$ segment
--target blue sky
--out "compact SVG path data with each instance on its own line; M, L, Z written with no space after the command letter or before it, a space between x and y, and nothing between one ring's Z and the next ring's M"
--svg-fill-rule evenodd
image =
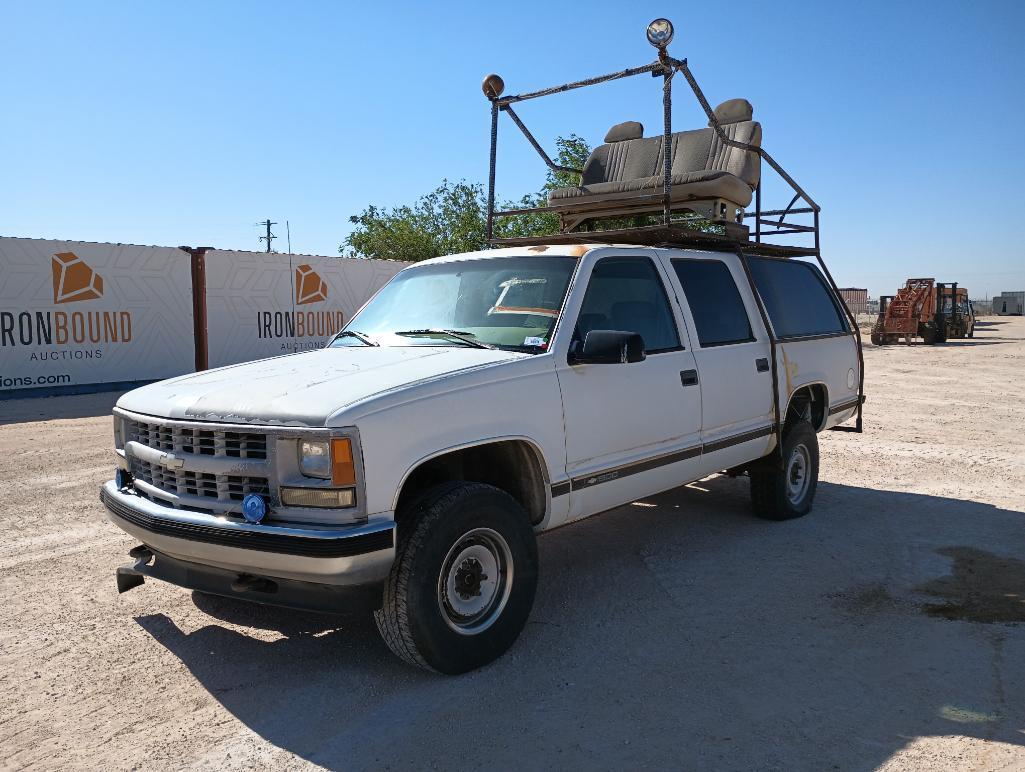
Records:
M347 4L330 2L47 3L1 4L0 89L4 107L0 130L0 235L258 250L258 219L290 220L295 251L333 255L349 228L348 217L369 204L403 204L448 178L486 181L489 111L479 87L483 74L498 71L512 94L645 63L654 58L643 32L649 19L665 15L677 24L673 55L686 58L712 104L738 95L750 99L763 126L765 146L823 207L823 249L838 282L889 294L908 276L927 275L968 285L974 297L1025 287L1025 154L1021 140L1025 116L1025 3L1015 2L732 3L719 14L697 17L706 3ZM655 134L661 121L658 81L641 77L524 104L518 112L548 147L556 135L577 132L596 145L615 121L639 119ZM546 168L506 118L500 138L499 194L512 198L539 187ZM704 119L678 83L674 127L699 127Z

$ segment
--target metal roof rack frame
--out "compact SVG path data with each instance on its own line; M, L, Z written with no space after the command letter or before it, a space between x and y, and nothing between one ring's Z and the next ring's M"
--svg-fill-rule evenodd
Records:
M856 318L841 297L836 284L821 255L820 234L820 206L764 148L729 138L689 68L686 59L676 59L668 54L667 47L673 36L673 26L667 19L656 19L648 25L647 39L659 51L656 61L642 66L516 95L502 96L505 85L501 76L492 74L485 77L482 88L491 106L491 122L486 239L492 246L514 246L592 243L610 243L705 249L734 252L740 257L771 341L773 381L777 382L776 351L779 342L773 331L746 259L748 254L775 258L814 257L826 278L837 302L849 321L856 341L859 364L858 401L855 427L837 426L838 430L861 432L863 427L862 408L864 401L864 362L861 335ZM494 238L495 218L540 213L557 213L557 209L549 206L495 211L495 198L499 113L506 112L551 171L579 173L583 170L556 165L513 109L513 104L646 73L663 79L663 189L661 194L639 197L640 203L650 205L661 197L663 223L629 228L580 231L570 228L551 235L527 237ZM672 80L678 74L683 76L708 119L710 126L724 145L755 153L771 167L795 194L783 209L762 210L760 178L754 192L755 209L737 219L754 219L754 233L741 222L712 221L724 231L712 234L672 220L671 179L672 155ZM764 237L810 233L814 246L804 247L765 242ZM777 398L775 407L777 440L781 440L782 421ZM813 225L797 223L787 217L811 214ZM615 202L608 207L621 214L623 202Z

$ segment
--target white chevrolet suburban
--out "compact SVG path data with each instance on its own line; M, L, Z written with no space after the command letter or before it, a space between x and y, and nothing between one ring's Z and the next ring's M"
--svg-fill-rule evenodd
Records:
M370 602L387 646L408 663L446 673L464 672L497 658L515 641L530 613L538 577L537 534L720 471L749 474L755 514L778 521L807 514L815 496L819 457L816 433L850 419L860 407L857 334L819 269L809 262L714 251L596 244L506 248L433 259L404 269L371 299L325 349L195 373L136 389L121 397L113 413L118 473L100 492L111 520L142 543L131 551L135 563L117 570L121 592L152 576L184 587L253 601L329 611Z

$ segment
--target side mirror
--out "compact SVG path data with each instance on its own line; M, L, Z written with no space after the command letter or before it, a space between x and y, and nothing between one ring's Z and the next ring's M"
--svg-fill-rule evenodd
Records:
M571 358L570 364L609 364L639 362L645 360L645 348L642 336L634 332L603 330L591 330L586 336L582 346Z

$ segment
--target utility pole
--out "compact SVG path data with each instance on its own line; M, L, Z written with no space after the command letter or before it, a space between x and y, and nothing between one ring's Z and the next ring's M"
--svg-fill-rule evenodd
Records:
M269 253L273 251L271 244L273 239L277 238L271 231L271 226L276 225L276 222L271 222L269 219L257 224L266 228L266 235L258 237L260 241L266 241L267 245L265 251Z

